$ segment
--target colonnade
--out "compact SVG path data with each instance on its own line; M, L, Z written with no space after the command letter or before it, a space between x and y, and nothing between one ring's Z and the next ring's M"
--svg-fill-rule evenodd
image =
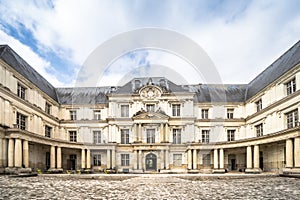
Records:
M169 126L167 123L161 123L160 126L160 142L169 142L170 139ZM134 137L134 141L137 142L142 142L142 123L135 123L134 126L134 133L135 133Z
M115 149L108 149L107 152L107 167L108 169L112 169L116 167L116 153Z
M24 140L17 138L9 138L8 141L7 163L7 166L13 168L13 167L20 168L22 167L27 168L29 167L29 147L28 140ZM3 145L3 147L1 150L6 148L7 147ZM4 144L3 140L7 140L6 139L2 139L2 144ZM3 158L5 157L3 154ZM4 164L3 162L2 165Z
M286 163L285 168L300 168L300 137L296 137L296 138L287 139L286 142Z
M81 152L81 168L84 169L90 169L91 167L91 159L90 161L91 154L89 149L82 149Z
M196 170L197 168L197 149L188 149L187 153L188 163L188 167L189 171L191 169Z

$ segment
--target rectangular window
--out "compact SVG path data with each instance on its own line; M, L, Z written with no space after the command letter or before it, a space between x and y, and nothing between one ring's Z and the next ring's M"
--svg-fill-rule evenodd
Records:
M181 144L181 129L173 129L173 144Z
M16 121L17 126L19 129L26 130L26 125L27 117L24 115L17 112L17 116Z
M94 154L93 157L93 165L96 166L101 166L101 154Z
M234 109L227 109L227 119L233 119Z
M18 82L17 89L17 96L23 99L25 99L26 92L26 88L20 84Z
M173 154L173 165L178 167L182 165L182 154Z
M228 141L234 141L235 139L235 130L227 130L227 135Z
M202 109L201 112L201 118L204 119L208 119L208 109Z
M155 104L147 104L146 107L147 112L154 112L155 110Z
M172 116L180 116L180 106L181 108L180 104L172 104Z
M121 105L121 117L129 117L129 105Z
M256 103L255 101L256 108L257 113L258 111L262 110L262 99L259 99Z
M129 166L130 165L129 158L129 154L121 154L121 166Z
M94 120L101 120L101 110L94 110Z
M202 143L209 143L209 140L210 130L202 130Z
M121 129L121 144L129 144L129 129Z
M155 129L147 129L147 143L155 143Z
M45 111L47 114L51 114L51 105L50 104L46 102L45 105Z
M287 95L289 95L295 92L296 90L296 83L295 78L285 84L286 86Z
M101 140L101 131L97 130L98 131L93 131L93 140L94 144L98 144L102 143Z
M202 157L203 166L210 166L211 164L211 158L210 154L203 154Z
M77 131L69 131L70 141L71 142L77 142Z
M294 110L286 114L287 122L287 128L291 128L296 127L298 123L298 118L299 120L298 115L298 110Z
M256 126L255 125L257 137L259 137L263 135L263 124L260 124Z
M49 137L51 137L52 127L46 125L45 128L45 137L51 138Z
M76 110L71 110L70 113L70 120L77 120L77 114Z

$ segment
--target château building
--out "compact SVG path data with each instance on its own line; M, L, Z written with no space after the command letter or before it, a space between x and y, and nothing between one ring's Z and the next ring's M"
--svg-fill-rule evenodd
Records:
M300 98L300 40L248 84L214 84L178 85L163 77L137 77L122 86L55 88L7 45L0 45L0 171L31 169L38 169L54 171L87 169L85 170L102 171L106 169L113 169L119 172L141 173L151 171L158 171L162 173L177 172L222 173L226 171L244 171L250 173L258 173L265 171L300 173L300 131L299 120Z

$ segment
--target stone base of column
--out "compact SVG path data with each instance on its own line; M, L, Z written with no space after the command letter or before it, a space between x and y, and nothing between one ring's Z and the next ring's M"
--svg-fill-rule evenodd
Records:
M24 168L12 167L8 167L4 169L4 173L7 174L18 174L31 173L32 171L32 169L30 168Z
M283 174L300 174L300 168L283 168L282 171Z
M55 174L58 173L62 173L63 171L63 169L61 168L51 168L47 170L49 171L47 172Z
M251 169L247 169L246 168L245 173L254 174L259 174L263 171L259 168L251 168L253 169L249 168Z
M195 174L201 172L197 169L191 169L187 171L189 172L187 173L194 173Z
M217 174L221 174L225 173L225 169L213 169L212 173Z

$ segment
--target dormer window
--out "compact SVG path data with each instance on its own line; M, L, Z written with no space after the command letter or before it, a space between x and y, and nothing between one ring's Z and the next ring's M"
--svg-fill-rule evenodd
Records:
M141 86L141 81L139 80L135 80L134 82L134 86L135 90L139 89Z
M26 88L22 85L18 83L17 88L17 96L25 100L26 92Z

